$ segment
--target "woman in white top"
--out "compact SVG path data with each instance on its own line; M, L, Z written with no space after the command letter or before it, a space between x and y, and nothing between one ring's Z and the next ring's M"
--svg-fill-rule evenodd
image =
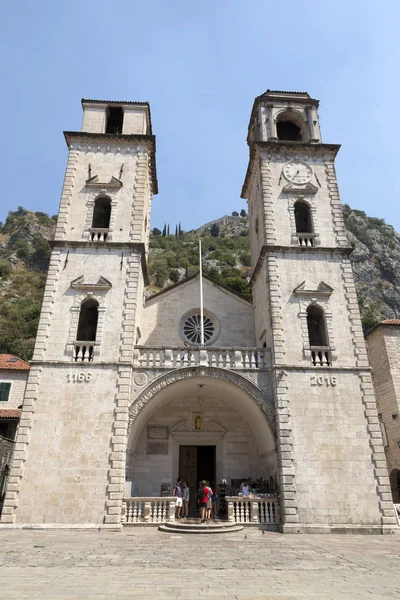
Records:
M250 487L247 480L246 480L240 484L240 493L244 496L248 496L250 493Z

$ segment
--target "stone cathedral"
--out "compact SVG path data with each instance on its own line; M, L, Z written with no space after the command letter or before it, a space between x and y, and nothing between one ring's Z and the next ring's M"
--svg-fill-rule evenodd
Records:
M197 482L203 478L228 487L237 520L264 523L273 521L281 532L390 531L395 522L379 422L358 307L335 170L335 158L340 146L321 141L317 101L306 93L269 91L255 98L248 128L249 161L241 195L248 201L253 297L252 304L206 277L203 283L204 307L204 345L200 345L199 277L192 277L146 299L147 265L152 196L158 192L154 140L149 103L84 100L82 130L64 132L69 153L39 326L2 516L3 526L120 528L126 520L127 499L154 507L163 496L170 496L175 479L185 477L195 499ZM257 483L259 502L239 500L238 487L245 478ZM131 520L151 520L151 510L144 515L138 509Z

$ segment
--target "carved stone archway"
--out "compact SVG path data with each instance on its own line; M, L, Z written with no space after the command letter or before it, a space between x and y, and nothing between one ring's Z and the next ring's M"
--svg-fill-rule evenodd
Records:
M193 378L213 378L221 380L234 385L240 388L258 404L266 419L272 432L275 433L275 414L273 402L262 392L260 388L246 378L230 370L213 367L189 367L167 372L156 379L134 400L129 410L129 414L128 433L129 433L135 420L141 411L153 397L166 387L177 382Z

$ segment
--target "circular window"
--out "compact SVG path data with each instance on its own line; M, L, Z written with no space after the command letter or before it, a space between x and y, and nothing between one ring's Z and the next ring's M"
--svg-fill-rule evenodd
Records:
M197 346L201 345L201 320L200 309L193 309L187 312L181 319L180 326L180 334L182 339L186 342L192 345ZM218 337L220 331L219 322L216 316L204 309L203 314L204 345L211 345Z

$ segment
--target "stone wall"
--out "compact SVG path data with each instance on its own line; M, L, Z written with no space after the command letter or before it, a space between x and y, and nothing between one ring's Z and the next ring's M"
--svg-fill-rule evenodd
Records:
M27 381L29 373L29 371L22 371L0 370L0 382L11 383L10 395L8 401L4 402L0 402L0 409L16 409L22 405Z

